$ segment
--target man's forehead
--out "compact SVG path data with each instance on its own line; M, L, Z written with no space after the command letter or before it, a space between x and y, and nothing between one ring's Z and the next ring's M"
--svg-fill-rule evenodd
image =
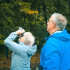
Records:
M53 19L53 16L52 16L48 19L51 20Z

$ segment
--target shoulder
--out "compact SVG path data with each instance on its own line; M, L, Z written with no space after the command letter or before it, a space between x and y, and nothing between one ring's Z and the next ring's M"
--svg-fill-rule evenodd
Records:
M51 37L46 41L46 43L44 45L44 49L48 49L49 50L54 49L52 50L60 51L60 45L59 47L60 44L58 39Z
M51 37L46 41L47 45L48 43L52 44L56 44L55 45L59 43L59 40L53 37Z

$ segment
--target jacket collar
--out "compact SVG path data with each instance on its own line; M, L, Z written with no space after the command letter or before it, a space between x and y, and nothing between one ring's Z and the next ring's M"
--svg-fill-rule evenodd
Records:
M54 32L54 33L48 37L44 37L45 40L48 40L51 36L52 38L52 35L54 35L56 33L61 33L63 31L58 31Z

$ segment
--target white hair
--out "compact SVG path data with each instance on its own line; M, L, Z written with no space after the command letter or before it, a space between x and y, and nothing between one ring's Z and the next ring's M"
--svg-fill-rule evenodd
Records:
M56 23L56 28L57 26L60 30L64 30L67 24L67 19L61 14L59 13L55 13L50 16L54 16L53 17L52 21Z
M31 32L25 32L24 35L24 42L25 40L24 44L29 45L33 46L31 45L33 45L35 41L35 37L33 36Z

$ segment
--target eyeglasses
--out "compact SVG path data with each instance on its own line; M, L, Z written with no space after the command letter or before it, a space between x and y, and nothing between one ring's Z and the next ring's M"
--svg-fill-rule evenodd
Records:
M46 21L49 22L49 20Z

